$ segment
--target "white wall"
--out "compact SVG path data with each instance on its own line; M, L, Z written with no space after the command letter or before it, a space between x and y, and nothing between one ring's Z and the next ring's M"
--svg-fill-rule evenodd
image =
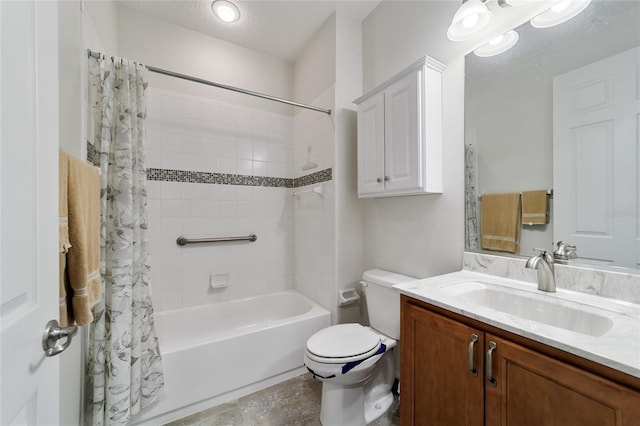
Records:
M156 311L160 311L246 297L293 288L293 228L291 188L279 187L162 181L148 180L148 196L149 236L151 256L151 283ZM161 89L149 88L147 135L147 164L149 168L278 177L290 174L292 152L291 147L292 117ZM247 235L257 233L258 241L251 243L193 245L181 247L176 244L177 237L194 238ZM220 282L228 283L229 287L213 289L209 287L212 274Z
M108 56L117 55L118 49L118 34L117 30L118 22L118 6L116 1L83 1L84 12L83 16L84 20L84 40L86 48L102 53Z
M336 43L336 19L334 14L326 21L311 39L296 59L294 63L293 90L295 101L306 103L311 103L327 90L335 84L336 78L336 51L335 47ZM296 109L295 114L302 112L300 109Z
M335 125L335 167L334 171L336 199L336 281L338 290L354 287L358 288L364 269L364 253L363 240L364 236L363 211L364 201L357 198L357 109L353 101L362 94L362 26L360 20L352 18L339 7L336 16L336 73L334 117ZM339 308L337 321L341 323L363 321L362 304Z
M81 0L58 2L59 58L58 66L59 74L59 144L62 149L79 158L86 158L86 146L84 116L86 106L84 80L86 61L86 54L83 36L83 14ZM82 345L88 328L83 326L81 332L76 336L68 349L60 355L60 376L64 378L60 383L60 413L59 424L67 425L80 424L82 405L82 369L83 361Z
M475 39L464 42L452 42L445 35L460 2L440 0L424 2L405 1L383 2L363 22L363 77L365 91L370 90L426 53L448 66L443 75L443 157L444 191L443 195L433 195L370 200L365 206L365 268L377 266L408 275L423 277L461 269L464 246L464 55L507 30L519 25L549 7L550 1L533 2L517 7L501 8L495 3L488 4L494 15L493 24Z
M464 56L455 52L456 46L446 38L446 30L459 3L444 1L424 2L384 2L366 18L363 25L364 79L365 90L371 89L426 54L445 63L447 67L443 75L443 160L444 194L375 199L366 201L364 230L365 268L377 267L415 277L426 277L461 269L464 244L464 182L463 178L464 144Z
M288 99L292 97L293 68L289 62L261 53L148 17L138 12L121 5L118 9L118 55L152 66L224 84ZM290 106L217 88L207 86L157 74L150 73L150 85L195 96L201 96L222 101L278 113L292 114Z
M335 264L336 260L335 207L335 175L333 180L321 183L326 193L323 199L311 193L294 200L294 212L295 288L333 312L332 321L336 322L337 302ZM313 105L333 110L335 102L335 33L336 23L334 14L324 24L303 50L294 65L294 98ZM335 155L334 116L310 110L297 109L294 118L294 176L299 177L330 168L335 169ZM309 145L312 149L309 160L316 163L319 167L303 172L302 167L308 160L307 149Z

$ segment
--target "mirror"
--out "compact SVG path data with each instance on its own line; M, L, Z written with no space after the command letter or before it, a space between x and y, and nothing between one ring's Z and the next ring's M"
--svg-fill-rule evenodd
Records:
M640 257L640 215L638 211L640 187L637 172L640 118L638 110L640 67L634 66L631 70L635 75L631 92L635 92L629 120L634 132L625 136L633 150L624 175L612 174L618 167L610 157L615 155L612 143L600 146L594 132L579 135L598 149L569 158L561 157L566 153L557 141L574 138L574 132L563 133L559 107L554 107L554 89L558 103L559 87L554 88L554 77L570 86L580 78L570 74L597 62L607 60L625 52L637 63L640 59L640 47L640 1L595 0L579 16L554 27L538 30L527 23L516 29L520 36L518 43L508 51L494 57L480 58L471 53L466 57L465 98L465 144L471 148L467 156L467 211L473 211L473 201L477 206L477 223L468 213L467 228L467 250L475 251L473 244L480 234L481 202L479 196L484 193L519 192L544 189L554 190L550 202L550 221L547 225L522 226L519 255L530 256L535 247L553 250L555 241L562 239L577 246L578 262L638 268ZM573 104L595 102L601 97L609 103L607 85L591 85L600 88L571 95ZM595 243L582 241L582 234L590 234L607 252L594 255L587 246ZM609 235L612 229L620 229L619 219L624 222L626 241L618 242ZM603 138L621 134L620 130L611 128L600 133ZM612 204L611 197L624 198L623 204ZM565 164L580 168L567 173ZM629 253L624 260L613 251ZM615 77L609 84L621 87Z

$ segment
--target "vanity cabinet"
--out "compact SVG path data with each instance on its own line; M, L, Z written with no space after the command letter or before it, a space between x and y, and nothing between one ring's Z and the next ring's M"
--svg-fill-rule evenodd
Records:
M601 367L582 362L576 365L555 353L551 357L536 341L529 345L526 339L460 316L402 295L401 364L401 425L454 425L581 426L628 426L640 424L640 390L614 381L606 373L598 374L590 368L602 373Z
M442 192L442 113L441 74L445 66L429 57L424 57L370 92L354 101L358 106L357 120L358 144L358 197L382 197Z

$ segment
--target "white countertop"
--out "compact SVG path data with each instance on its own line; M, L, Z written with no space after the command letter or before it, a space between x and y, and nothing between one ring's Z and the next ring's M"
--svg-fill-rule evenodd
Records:
M403 294L527 338L565 351L640 378L640 305L558 288L557 293L548 293L537 290L537 285L521 281L464 270L457 272L393 286ZM597 337L572 331L527 319L473 303L456 296L451 290L451 286L465 281L470 281L506 287L505 292L514 289L526 291L528 296L538 301L570 306L581 311L594 313L605 316L613 321L611 329L602 335Z

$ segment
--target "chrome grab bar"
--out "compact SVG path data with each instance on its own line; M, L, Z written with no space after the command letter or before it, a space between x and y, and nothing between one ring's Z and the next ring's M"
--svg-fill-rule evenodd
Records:
M254 242L258 239L256 234L251 234L247 236L235 237L228 237L206 238L192 239L188 239L184 237L179 237L176 241L178 245L183 246L188 244L201 243L215 243L219 242L240 241L249 241Z

